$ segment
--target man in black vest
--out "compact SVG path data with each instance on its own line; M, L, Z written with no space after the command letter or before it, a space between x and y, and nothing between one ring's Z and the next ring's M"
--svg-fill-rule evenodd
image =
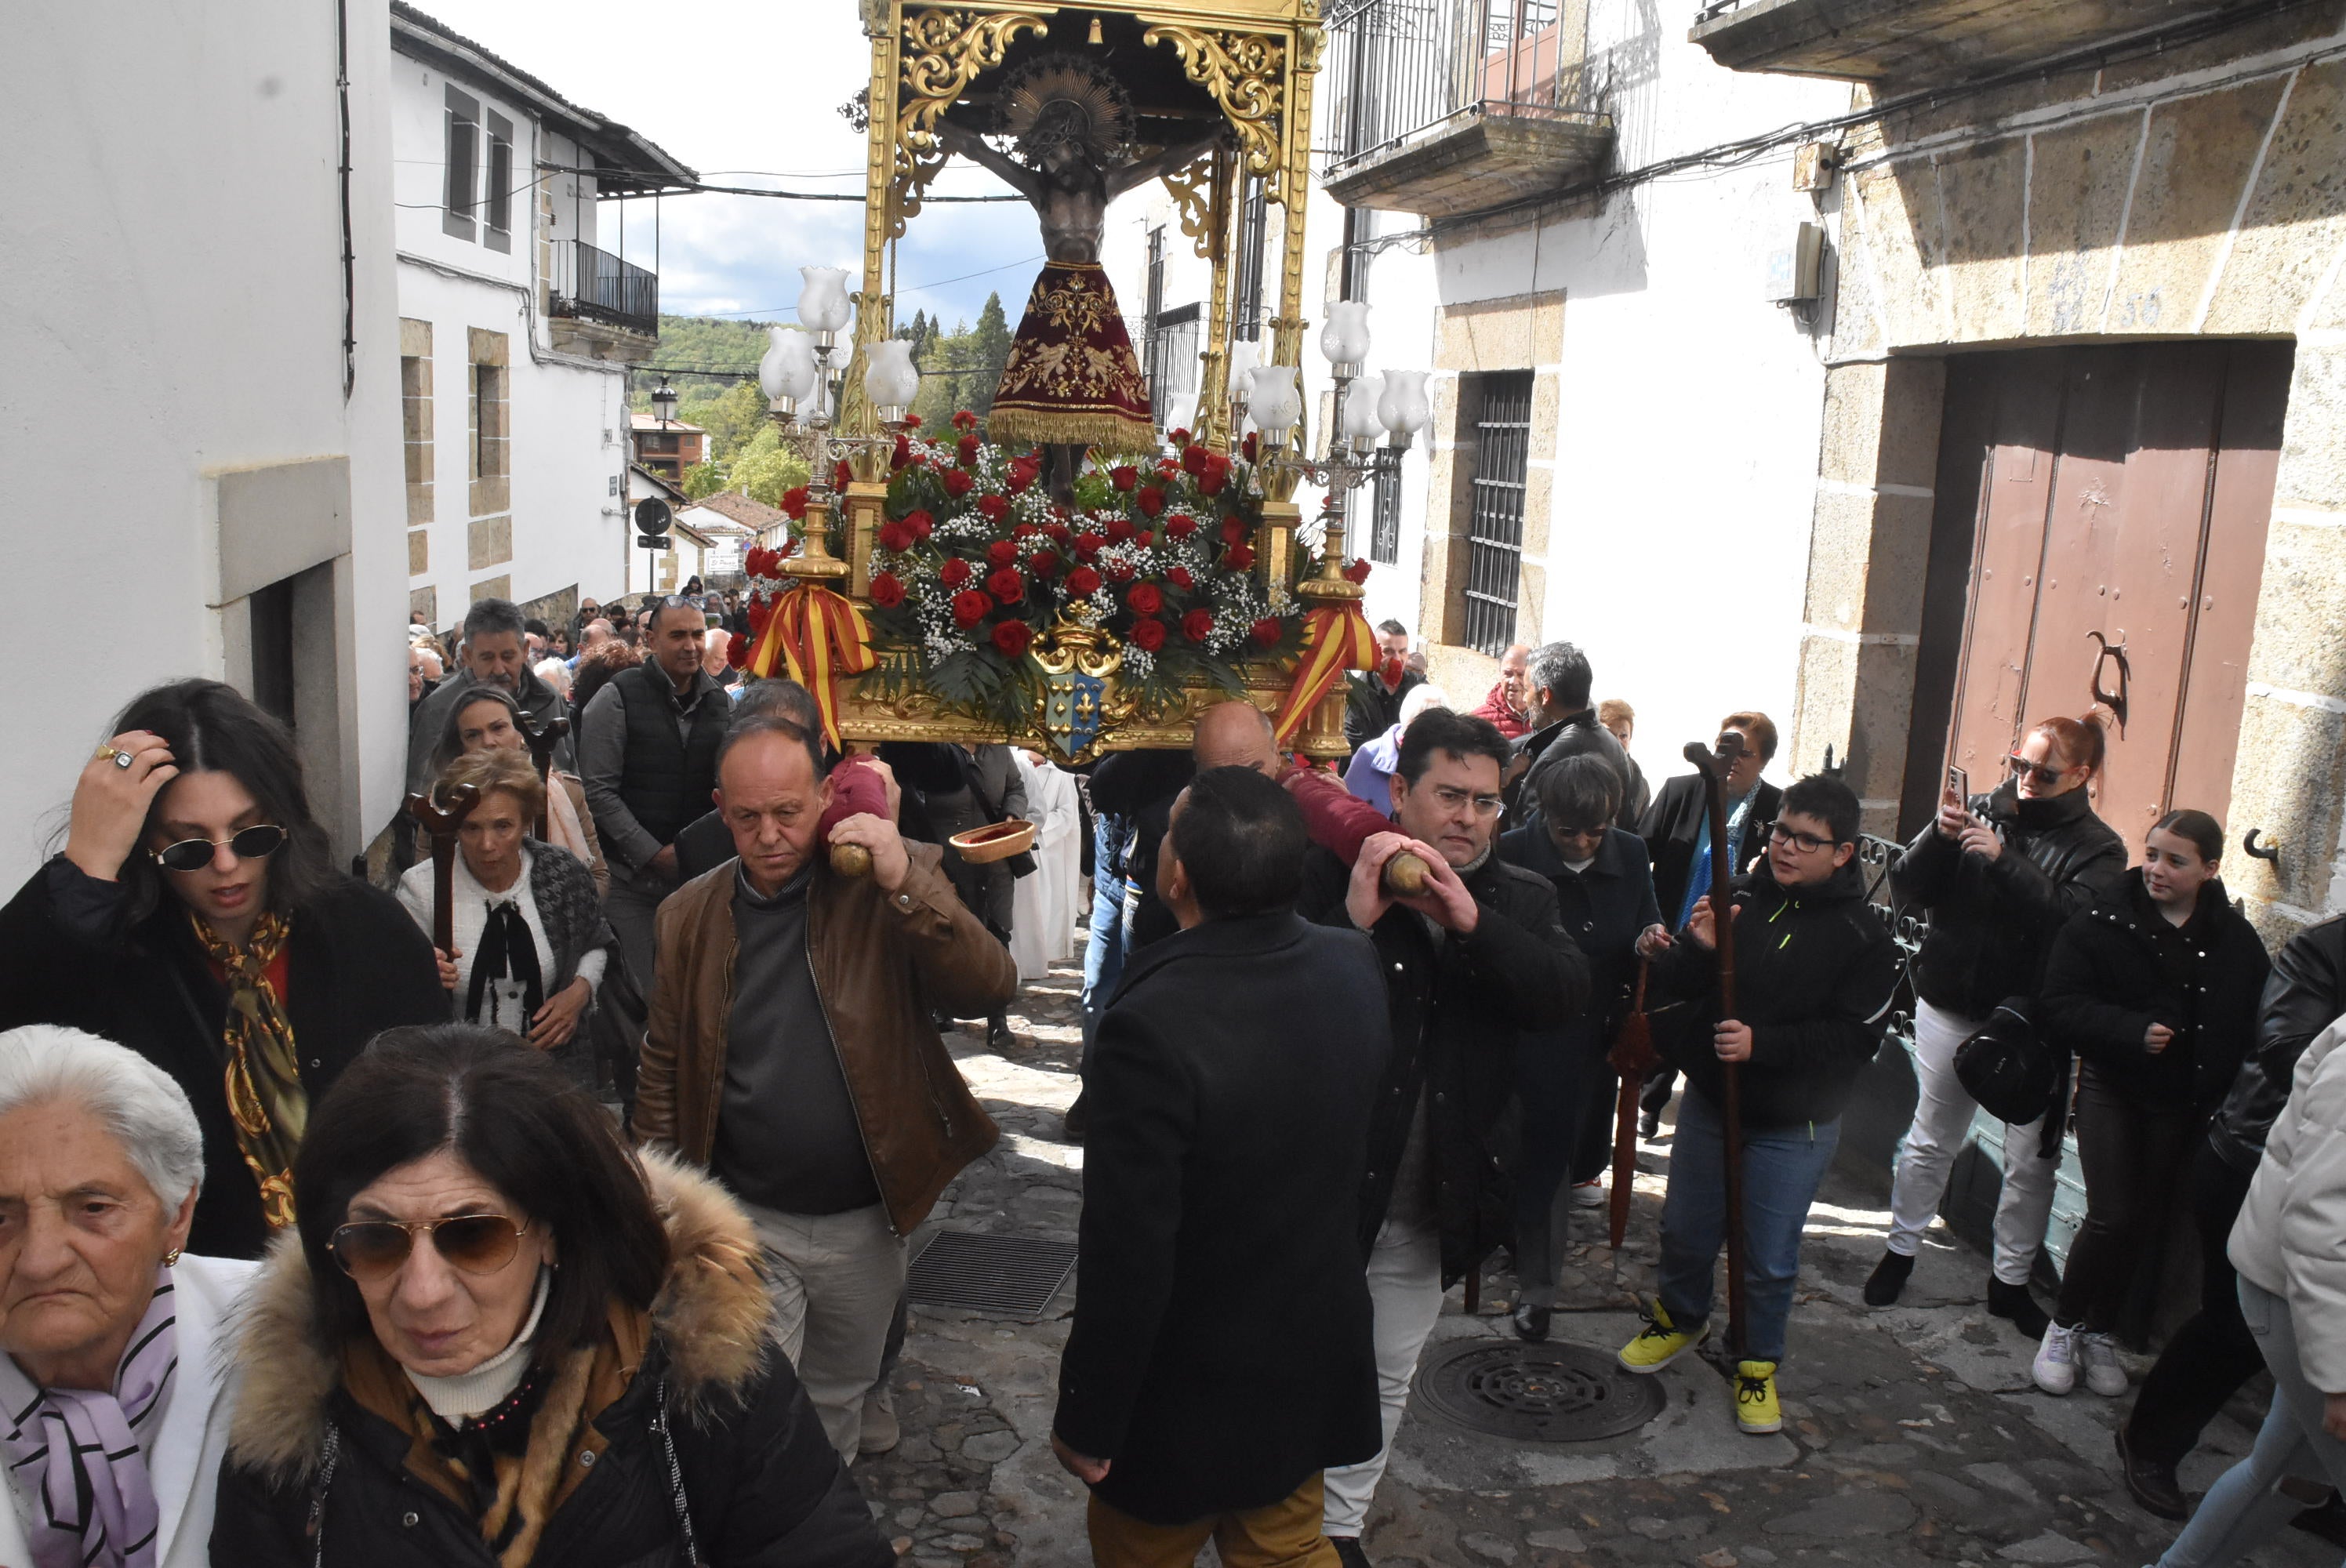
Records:
M680 885L673 843L679 830L709 810L716 787L716 756L732 718L731 699L702 669L706 624L702 611L680 596L658 602L650 626L648 660L617 674L590 701L583 718L579 750L582 778L612 874L607 911L636 983L648 994L653 972L654 915L661 901Z

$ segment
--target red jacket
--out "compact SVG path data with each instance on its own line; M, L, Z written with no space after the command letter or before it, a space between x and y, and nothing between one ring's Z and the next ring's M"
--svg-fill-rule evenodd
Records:
M1508 707L1500 684L1494 684L1482 705L1472 715L1488 719L1510 740L1519 738L1528 731L1527 717Z

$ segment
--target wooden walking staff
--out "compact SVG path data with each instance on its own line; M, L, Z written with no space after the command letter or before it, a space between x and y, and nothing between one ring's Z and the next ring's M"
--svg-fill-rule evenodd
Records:
M541 843L549 841L550 790L555 788L550 779L552 755L558 742L570 732L571 721L566 717L556 717L538 725L530 712L521 713L521 729L542 784L547 793L543 795L536 827L536 836Z
M1609 1245L1617 1254L1625 1239L1633 1191L1641 1092L1646 1075L1657 1063L1644 1005L1650 962L1641 957L1631 1010L1618 1027L1609 1059L1619 1075L1609 1219Z
M1698 743L1688 743L1682 755L1702 774L1707 796L1710 850L1710 901L1718 969L1719 1019L1736 1018L1734 939L1730 886L1733 871L1727 847L1725 779L1743 748L1740 735L1731 730L1719 734L1715 752ZM1743 1356L1745 1321L1742 1141L1739 1063L1722 1063L1723 1119L1729 1350L1739 1362Z
M427 795L409 795L405 808L429 836L434 876L433 944L443 953L453 952L453 871L456 854L458 829L480 801L478 788L468 784L457 786L448 790L446 808L436 807Z

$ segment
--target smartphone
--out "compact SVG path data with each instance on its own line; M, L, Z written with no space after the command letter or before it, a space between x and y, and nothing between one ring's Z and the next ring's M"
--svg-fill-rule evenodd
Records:
M1946 769L1946 788L1955 798L1964 810L1969 810L1970 793L1966 770L1961 767L1950 765Z

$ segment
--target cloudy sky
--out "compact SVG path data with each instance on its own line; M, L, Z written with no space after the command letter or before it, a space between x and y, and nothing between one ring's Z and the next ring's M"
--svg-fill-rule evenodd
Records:
M866 142L837 112L868 80L868 54L852 0L675 0L648 13L640 0L417 0L418 8L543 80L574 102L633 127L713 183L861 195ZM661 306L670 312L789 320L800 290L799 266L821 263L861 270L862 205L695 194L659 201ZM1043 250L1032 212L1006 203L933 206L913 220L899 248L898 319L918 311L973 321L989 291L1002 291L1014 322ZM626 231L628 260L653 264L652 203L629 202ZM986 173L957 159L936 181L936 193L1000 193L1006 188ZM617 210L607 206L603 221L607 248L617 234Z

